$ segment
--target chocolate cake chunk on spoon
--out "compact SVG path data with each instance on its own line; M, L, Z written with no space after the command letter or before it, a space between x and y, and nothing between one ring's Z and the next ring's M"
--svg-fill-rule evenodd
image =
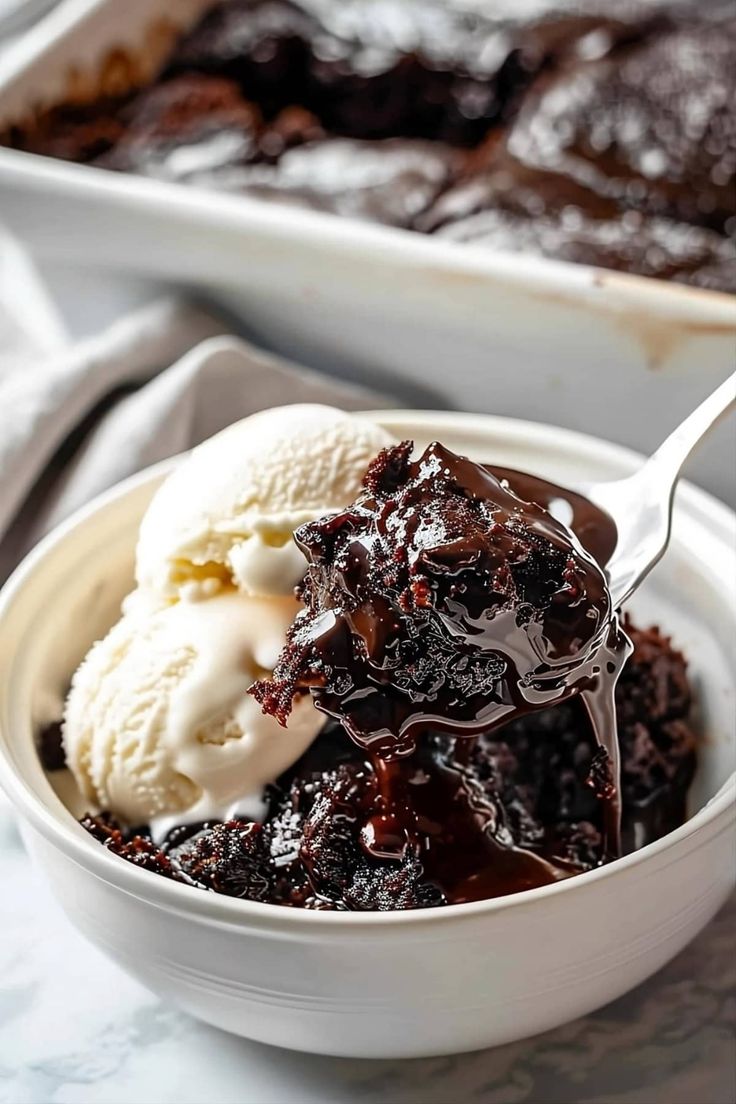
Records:
M294 695L308 686L319 708L341 722L350 736L381 763L378 773L389 820L395 819L395 796L391 792L395 762L413 753L422 734L432 730L471 736L579 694L585 704L600 750L593 781L606 810L606 847L609 855L618 852L618 761L614 699L615 681L631 649L612 603L602 568L571 531L541 506L523 499L488 470L435 442L414 460L411 441L382 451L365 476L364 491L348 509L302 527L295 536L309 563L302 593L305 608L296 619L272 681L258 683L252 690L266 711L286 722Z

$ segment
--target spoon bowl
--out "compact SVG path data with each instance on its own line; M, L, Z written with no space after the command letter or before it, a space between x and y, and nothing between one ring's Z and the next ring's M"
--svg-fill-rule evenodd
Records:
M736 372L727 379L684 420L642 466L632 475L617 481L578 485L577 490L612 517L616 526L618 537L614 552L606 566L614 608L626 601L664 554L670 540L675 489L684 463L717 422L736 406Z

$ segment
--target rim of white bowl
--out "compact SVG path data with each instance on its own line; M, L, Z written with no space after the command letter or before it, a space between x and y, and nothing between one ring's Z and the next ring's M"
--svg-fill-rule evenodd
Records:
M218 926L253 927L315 935L328 926L334 936L407 925L447 924L543 902L560 894L581 893L623 871L642 865L711 828L710 839L728 831L736 817L736 772L732 773L716 794L684 824L655 842L601 867L552 884L496 898L426 909L360 912L336 912L291 908L200 891L141 869L115 856L90 836L69 814L62 820L42 800L13 763L0 742L0 784L18 810L42 836L90 874L128 894L170 912L188 915ZM575 444L623 470L633 470L644 459L638 452L593 436L546 424L498 416L439 411L401 409L357 411L390 428L434 429L439 421L466 434L492 437L494 430L503 430L504 443L528 440L531 433L547 452L568 453L570 444ZM41 562L75 530L104 507L165 476L182 459L180 454L144 469L97 496L49 533L23 560L0 591L0 623ZM708 493L683 480L677 490L683 502L716 530L731 531L736 523L736 513ZM706 839L694 841L688 852L699 848Z

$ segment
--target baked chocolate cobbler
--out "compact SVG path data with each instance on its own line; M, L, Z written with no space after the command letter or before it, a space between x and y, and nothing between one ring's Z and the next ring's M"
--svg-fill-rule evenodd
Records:
M254 682L250 691L266 711L286 723L294 700L307 693L329 720L312 745L266 792L264 818L181 824L156 840L147 826L122 825L107 813L85 816L83 827L123 860L187 885L247 900L316 910L393 910L442 906L492 898L554 883L596 868L663 836L685 820L687 791L695 770L697 737L690 721L691 695L684 658L656 628L640 629L613 609L603 568L617 541L613 521L583 497L528 474L482 466L435 443L420 454L407 441L381 450L364 477L362 491L349 507L301 526L295 537L306 558L298 612L272 677ZM39 745L47 770L63 767L60 726L50 727ZM570 526L552 516L563 502Z
M537 0L520 15L512 2L489 4L486 11L437 0L229 0L215 4L177 45L154 84L117 98L61 105L0 137L4 144L69 160L270 199L498 249L526 252L736 292L736 114L736 11L731 0L589 0Z

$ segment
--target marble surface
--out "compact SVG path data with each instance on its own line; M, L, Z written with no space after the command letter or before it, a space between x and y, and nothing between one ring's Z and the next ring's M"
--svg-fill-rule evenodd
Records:
M736 1094L736 897L686 951L644 986L592 1016L536 1038L486 1052L430 1060L373 1062L309 1057L244 1041L200 1024L149 994L76 934L25 857L10 808L0 798L0 1104L220 1104L451 1104L733 1104Z

